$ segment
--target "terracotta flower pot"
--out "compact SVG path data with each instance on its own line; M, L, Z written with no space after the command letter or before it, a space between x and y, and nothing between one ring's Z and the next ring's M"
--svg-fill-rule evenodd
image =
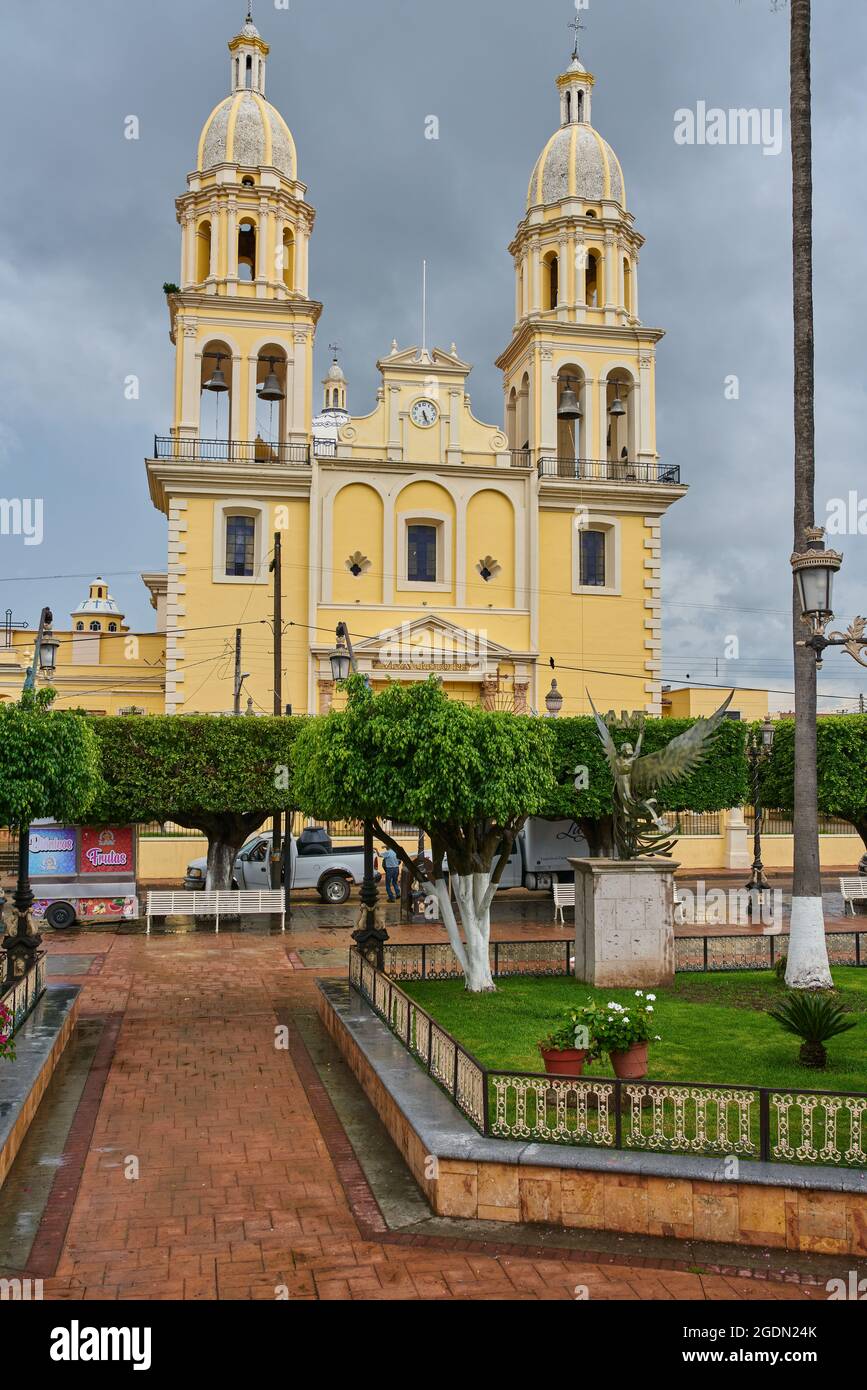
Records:
M550 1075L573 1076L582 1076L585 1062L588 1054L586 1049L575 1049L553 1050L540 1047L546 1073Z
M622 1051L611 1051L609 1055L616 1076L620 1079L639 1079L647 1075L648 1065L648 1043L637 1043Z

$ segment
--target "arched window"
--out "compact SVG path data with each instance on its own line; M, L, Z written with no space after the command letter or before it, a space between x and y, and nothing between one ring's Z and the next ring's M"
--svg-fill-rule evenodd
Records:
M211 251L211 225L208 220L198 225L196 241L196 284L203 284L210 275Z
M571 123L572 117L572 97L571 92L566 92L566 119L567 123Z
M545 307L550 310L557 309L559 301L559 259L555 252L546 258L546 302Z
M92 632L97 632L101 631L101 624L97 621L91 621L88 629Z
M112 633L117 633L117 623L111 622L108 626L108 631Z
M623 284L624 306L628 314L632 314L632 297L631 266L628 258L624 258L623 263Z
M584 116L584 96L583 92L579 92L577 96L577 122L583 122Z
M252 577L254 573L255 556L256 522L254 517L243 515L227 515L226 520L226 575L232 577Z
M589 252L587 258L585 277L585 302L588 307L599 307L601 284L600 263L598 255L593 252Z
M81 632L85 631L84 624L81 620L76 623L76 631Z
M253 63L252 56L248 55L246 58L245 77L245 86L248 90L253 88Z
M256 277L256 225L247 219L240 224L238 235L238 278L245 281L253 281Z

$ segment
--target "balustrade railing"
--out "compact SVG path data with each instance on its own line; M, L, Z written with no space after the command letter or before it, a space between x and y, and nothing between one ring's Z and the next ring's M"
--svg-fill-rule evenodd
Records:
M680 467L659 462L642 462L583 459L546 456L539 459L538 470L540 478L557 478L570 480L611 482L625 484L651 484L680 485Z
M0 949L0 1002L9 1010L13 1020L13 1037L29 1015L44 992L46 983L46 964L47 954L45 950L41 950L36 953L36 960L23 975L17 976L11 972L8 953Z
M306 466L310 464L310 448L308 444L271 442L259 438L252 441L164 437L156 436L154 442L154 459L193 462L212 462Z
M438 942L406 946L390 944L384 948L384 970L377 969L353 947L349 956L349 981L480 1133L495 1138L621 1150L723 1157L843 1167L867 1167L867 1093L646 1080L630 1081L589 1075L573 1078L486 1067L399 986L397 980L459 978L461 971L450 947ZM542 942L492 942L491 962L494 975L572 973L568 940ZM681 938L681 942L739 943L752 940L770 947L766 967L771 963L775 938ZM727 968L758 968L755 960ZM527 952L530 947L542 948L535 958ZM685 969L710 968L689 963ZM858 933L838 933L857 940Z

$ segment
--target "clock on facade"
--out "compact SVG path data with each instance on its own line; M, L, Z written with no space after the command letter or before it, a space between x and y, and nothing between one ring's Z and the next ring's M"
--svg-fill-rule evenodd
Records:
M439 418L439 409L433 401L426 399L420 399L415 402L411 409L411 418L417 426L425 428L433 426Z

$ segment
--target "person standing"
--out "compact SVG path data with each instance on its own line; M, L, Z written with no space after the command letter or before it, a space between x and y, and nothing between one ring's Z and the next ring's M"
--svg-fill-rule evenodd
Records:
M400 863L399 857L393 848L387 848L382 861L385 872L386 892L389 902L398 901L400 896L398 879Z

